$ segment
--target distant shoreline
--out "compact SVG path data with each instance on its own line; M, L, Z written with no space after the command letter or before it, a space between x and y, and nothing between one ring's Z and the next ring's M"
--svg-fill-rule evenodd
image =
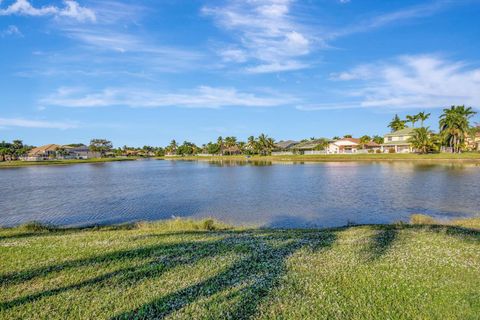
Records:
M375 162L379 161L384 162L395 162L410 161L417 162L462 163L476 163L480 164L480 153L473 153L451 154L447 153L433 154L409 154L367 154L345 155L292 155L270 156L252 156L248 157L244 155L220 156L170 156L146 158L147 159L177 161L227 161L250 162L260 161L277 162ZM141 158L136 157L128 158L99 158L83 160L56 160L34 161L10 161L0 162L0 168L10 168L34 166L60 166L78 164L115 162L124 161L133 161Z
M224 156L167 156L156 159L161 159L175 161L242 161L246 162L251 161L264 161L287 162L360 162L364 161L367 162L384 161L388 162L405 161L436 162L450 162L454 163L459 162L480 163L480 153L467 153L457 154L441 153L439 154L425 154L421 155L417 154L368 154L346 155L292 155L270 156L254 156L248 157L244 155Z
M77 160L78 159L70 160L56 160L34 161L22 161L18 160L14 161L8 161L0 162L0 169L3 168L28 167L26 166L47 166L51 165L58 166L78 164L91 163L104 163L109 162L128 161L132 161L138 158L93 158L95 159Z

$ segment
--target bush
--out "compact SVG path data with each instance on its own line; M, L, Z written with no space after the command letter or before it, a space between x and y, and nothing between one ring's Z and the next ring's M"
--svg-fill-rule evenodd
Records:
M28 222L19 226L19 229L26 231L36 232L45 231L50 231L55 230L55 227L52 225L36 221L30 221L32 222Z
M395 148L389 148L388 153L396 153Z

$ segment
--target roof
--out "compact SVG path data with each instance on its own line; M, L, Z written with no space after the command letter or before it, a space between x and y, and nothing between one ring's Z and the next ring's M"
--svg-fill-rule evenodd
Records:
M299 143L298 141L288 140L284 141L280 141L275 144L276 146L277 147L281 149L285 149L295 145Z
M53 144L49 144L47 145L46 145L34 148L30 150L28 154L31 156L40 155L38 154L43 154L49 151L55 151L62 147L59 145Z
M396 136L411 135L415 129L416 128L406 128L399 130L392 133L386 134L385 137L392 136Z
M292 147L293 149L304 150L314 149L319 145L325 142L325 140L323 139L314 139L316 140L312 140L301 142L297 144Z
M379 147L380 145L373 141L371 141L369 142L364 144L365 146L370 147Z

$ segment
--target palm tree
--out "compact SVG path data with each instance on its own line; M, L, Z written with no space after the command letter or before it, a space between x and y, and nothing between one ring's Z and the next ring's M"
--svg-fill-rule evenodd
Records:
M223 155L224 145L224 141L222 137L223 136L219 136L217 139L217 145L219 146L220 154Z
M389 125L387 126L391 128L391 132L394 132L405 128L406 126L406 121L400 119L397 114L395 116L389 124Z
M425 113L424 111L417 114L417 119L420 120L421 124L421 127L425 126L424 125L424 121L425 121L430 117L431 113Z
M382 144L384 142L384 138L378 135L374 135L372 139L372 141L373 141L378 144Z
M451 147L454 153L460 153L462 147L465 141L465 138L470 127L469 120L476 112L470 107L466 108L462 105L463 106L452 106L443 110L443 113L440 117L439 126L440 124L440 132L443 139L447 146Z
M275 143L274 139L269 137L263 133L259 135L258 140L257 138L259 148L262 155L266 155L270 153L275 147Z
M408 115L406 116L407 122L413 123L412 124L413 129L415 126L415 124L419 119L418 115Z
M412 146L417 152L422 153L427 153L433 150L434 148L434 143L431 137L431 132L428 127L423 127L415 129L414 130L413 135L409 140Z

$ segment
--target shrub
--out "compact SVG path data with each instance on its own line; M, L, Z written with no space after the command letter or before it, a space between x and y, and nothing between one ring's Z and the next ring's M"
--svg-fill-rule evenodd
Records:
M388 153L396 153L395 148L389 148Z
M55 229L56 228L52 225L36 221L30 221L32 222L28 222L19 226L19 229L26 231L36 232L45 231L51 231Z

